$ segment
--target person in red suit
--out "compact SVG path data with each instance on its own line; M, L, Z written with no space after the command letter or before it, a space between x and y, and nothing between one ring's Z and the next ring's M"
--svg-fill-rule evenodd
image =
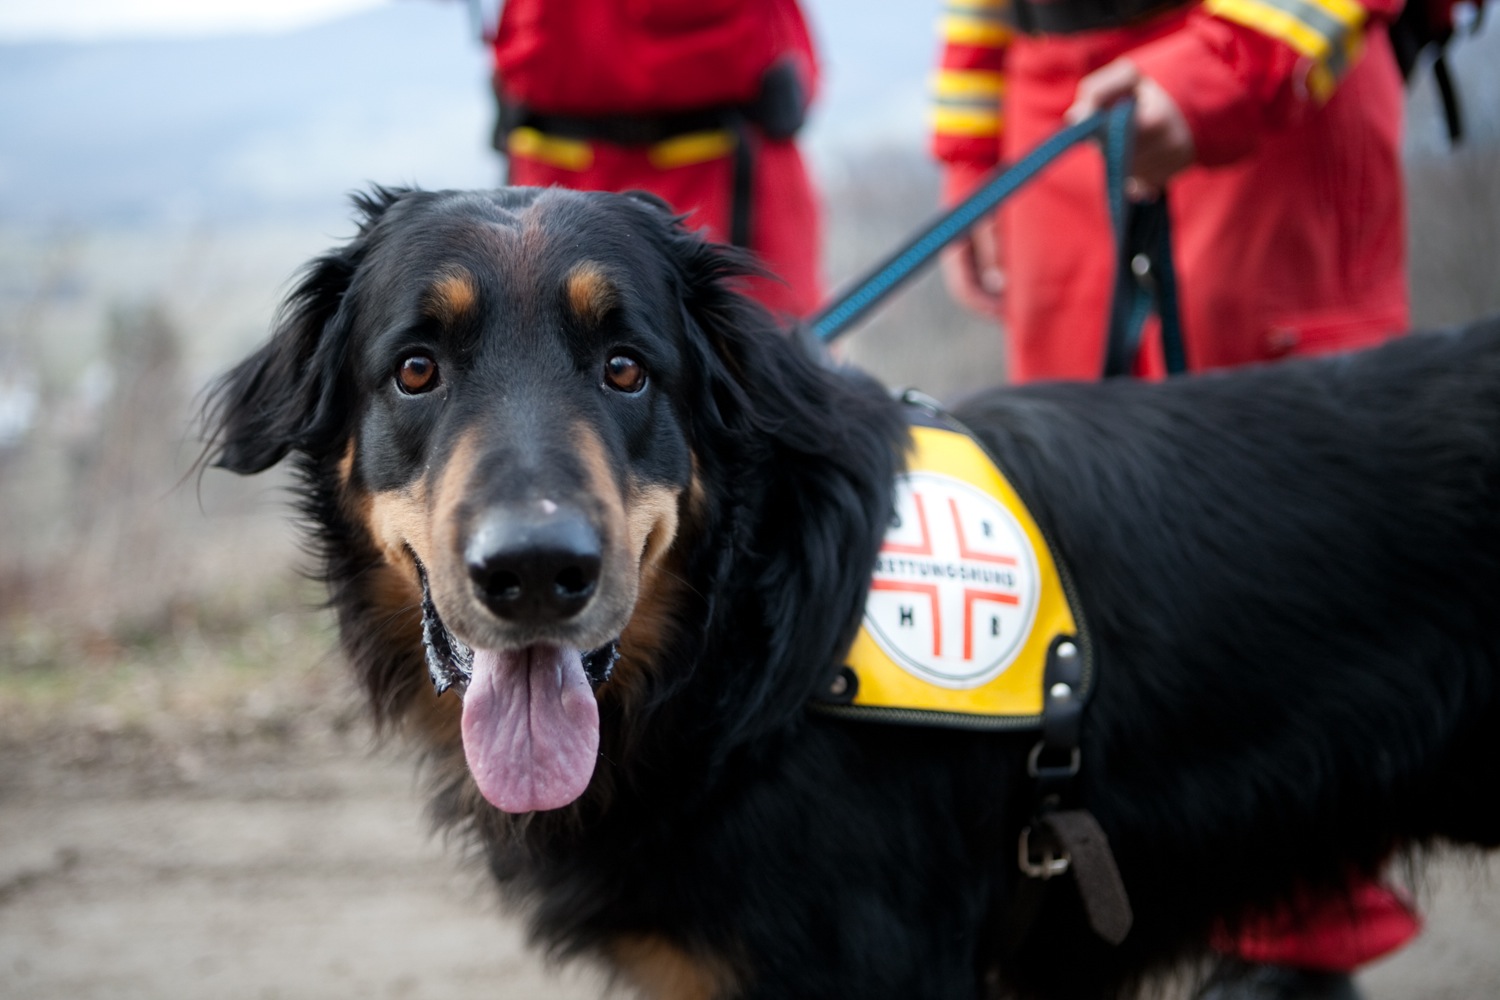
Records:
M1012 159L1058 128L1130 93L1138 98L1135 185L1168 189L1189 366L1199 370L1370 345L1407 329L1409 317L1401 172L1402 82L1385 28L1402 0L1100 0L950 0L935 98L933 150L945 168L945 198L956 199L1002 158ZM1012 379L1098 377L1113 270L1100 158L1094 149L1077 149L1001 210L997 224L948 254L944 273L957 297L975 309L1003 317Z
M1137 146L1129 184L1139 196L1167 190L1189 368L1202 370L1368 346L1407 330L1409 316L1400 149L1402 84L1385 28L1402 0L950 0L942 22L943 48L935 86L933 151L944 167L944 199L957 201L1000 161L1015 158L1058 129L1127 96L1136 97ZM974 310L1003 319L1009 377L1016 382L1100 377L1115 264L1100 153L1079 146L944 255L944 275L956 298ZM1215 945L1230 958L1200 996L1217 1000L1356 997L1349 972L1410 940L1419 926L1406 901L1378 883L1355 878L1346 898L1309 899L1220 935ZM1160 374L1160 354L1140 359L1140 374Z
M804 316L821 303L820 220L816 197L794 138L817 88L818 68L808 28L795 0L505 0L491 38L500 113L495 146L508 155L510 184L619 191L642 190L660 197L714 239L754 250L773 277L752 282L750 291L781 315Z

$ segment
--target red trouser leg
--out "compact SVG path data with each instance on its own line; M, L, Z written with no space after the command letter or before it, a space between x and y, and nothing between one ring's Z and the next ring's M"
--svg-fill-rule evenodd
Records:
M1233 934L1221 932L1215 936L1214 948L1252 963L1278 965L1317 971L1349 972L1406 944L1420 932L1420 921L1411 905L1393 890L1375 881L1362 879L1351 886L1347 896L1307 897L1268 915L1247 921Z

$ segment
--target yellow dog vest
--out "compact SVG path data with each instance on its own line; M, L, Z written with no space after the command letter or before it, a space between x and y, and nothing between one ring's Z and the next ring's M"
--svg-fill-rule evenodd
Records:
M1074 641L1088 657L1087 643L1078 642L1080 618L1065 569L1060 567L1044 535L1008 480L977 442L966 433L919 422L911 428L913 443L906 473L897 479L895 517L878 556L861 627L838 679L818 708L833 713L893 722L984 729L1026 729L1040 726L1045 671L1050 650L1058 643Z

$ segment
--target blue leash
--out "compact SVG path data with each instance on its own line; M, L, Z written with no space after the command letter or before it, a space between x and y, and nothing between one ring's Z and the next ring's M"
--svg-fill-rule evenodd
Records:
M1010 167L997 170L966 198L935 219L907 243L871 270L809 321L812 335L821 343L830 343L902 286L942 250L1072 147L1090 139L1100 141L1105 156L1107 196L1114 229L1118 263L1104 375L1126 374L1137 351L1144 321L1153 309L1160 316L1168 370L1175 373L1186 368L1171 257L1165 198L1143 203L1131 202L1125 195L1125 182L1134 144L1134 100L1127 100L1050 136Z

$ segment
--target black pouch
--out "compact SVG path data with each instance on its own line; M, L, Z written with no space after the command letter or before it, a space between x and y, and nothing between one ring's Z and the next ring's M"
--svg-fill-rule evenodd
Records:
M800 77L791 60L782 60L772 65L762 76L759 92L747 111L748 115L769 138L776 140L793 139L806 120L807 96Z

